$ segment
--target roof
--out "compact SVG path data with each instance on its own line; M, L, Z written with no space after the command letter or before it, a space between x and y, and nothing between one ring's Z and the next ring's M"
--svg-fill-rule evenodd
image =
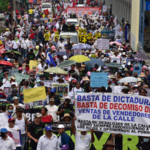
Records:
M83 4L79 4L75 7L85 7L85 5Z
M78 36L77 32L62 32L61 31L60 36L65 35L77 35Z
M77 22L78 24L78 19L76 18L68 18L66 22Z

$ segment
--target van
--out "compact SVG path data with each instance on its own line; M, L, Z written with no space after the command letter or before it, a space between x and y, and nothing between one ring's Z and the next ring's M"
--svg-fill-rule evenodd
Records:
M41 9L43 13L45 9L46 11L48 8L49 13L52 14L52 7L51 3L42 3Z
M72 25L78 26L79 24L78 19L76 18L68 18L66 22L67 25L71 24Z
M67 41L67 37L70 37L70 41L75 45L79 43L78 36L78 32L76 32L75 27L75 25L69 25L69 26L66 24L64 24L62 30L60 34L59 39L62 38L65 40L63 41Z

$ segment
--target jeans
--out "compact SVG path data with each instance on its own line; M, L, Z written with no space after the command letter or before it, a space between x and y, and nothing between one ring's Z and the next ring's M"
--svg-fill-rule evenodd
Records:
M22 49L22 54L23 58L26 58L27 56L27 50L26 49Z
M16 150L22 150L22 148L20 147L16 147Z
M32 150L36 150L36 148L32 148Z
M21 136L22 140L22 150L24 150L25 145L27 140L27 138L26 134L22 134Z

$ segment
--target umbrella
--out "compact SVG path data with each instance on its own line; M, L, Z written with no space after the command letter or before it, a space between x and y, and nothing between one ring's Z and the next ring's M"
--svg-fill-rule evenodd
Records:
M137 78L133 77L126 77L118 81L121 83L126 83L137 82L139 80Z
M91 58L90 59L92 60L85 62L85 66L92 68L96 67L95 66L95 64L98 64L98 66L104 66L105 64L101 59Z
M60 52L55 52L54 55L61 55L59 56L67 55L67 53L62 51L58 51Z
M93 49L93 47L87 44L78 44L74 46L73 45L72 49L83 49L88 50L89 49Z
M40 26L40 24L35 24L35 26Z
M109 43L111 45L115 44L119 46L122 46L122 44L118 42L114 41Z
M72 56L69 60L73 60L77 62L78 63L87 62L85 61L89 61L91 60L87 57L83 55L74 55L76 56Z
M11 66L15 66L10 62L4 61L0 61L0 65L4 65Z
M144 59L142 60L146 59L150 59L150 58L147 54L139 52L139 53L134 55L134 57L141 59Z
M16 55L22 56L21 55L19 52L10 50L10 51L5 52L5 54L10 54L8 53L14 52L15 56Z
M40 18L40 21L48 21L48 18Z
M55 21L51 22L46 24L48 25L52 25L55 26L57 22Z
M62 68L70 66L77 63L75 62L77 61L71 60L66 60L64 61L57 66L61 68Z
M43 72L51 73L62 74L67 74L67 72L66 72L62 69L58 67L52 67L50 68L49 68Z
M105 65L108 67L115 68L122 67L122 65L121 64L113 63L109 63Z
M37 1L35 0L29 0L28 3L37 3Z

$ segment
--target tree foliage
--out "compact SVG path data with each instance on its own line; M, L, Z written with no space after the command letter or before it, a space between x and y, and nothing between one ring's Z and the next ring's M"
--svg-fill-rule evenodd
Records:
M0 0L0 12L3 12L8 11L8 7L9 5L8 0ZM11 1L12 1L13 0L11 0Z

